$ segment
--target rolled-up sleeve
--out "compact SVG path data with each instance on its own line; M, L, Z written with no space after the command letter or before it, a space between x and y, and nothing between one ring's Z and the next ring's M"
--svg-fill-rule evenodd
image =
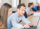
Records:
M32 23L31 22L27 20L23 15L22 17L22 21L26 24Z
M15 17L11 19L12 26L18 28L22 28L22 24L17 23L16 21L16 17Z

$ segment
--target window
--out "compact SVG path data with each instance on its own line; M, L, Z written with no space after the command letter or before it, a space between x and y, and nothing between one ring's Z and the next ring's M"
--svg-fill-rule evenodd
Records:
M37 0L37 3L40 3L40 0Z

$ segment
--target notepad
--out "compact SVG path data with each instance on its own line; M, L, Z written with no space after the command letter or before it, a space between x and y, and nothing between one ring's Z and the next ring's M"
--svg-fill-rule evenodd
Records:
M40 17L40 12L37 12L33 14L33 16L37 16Z

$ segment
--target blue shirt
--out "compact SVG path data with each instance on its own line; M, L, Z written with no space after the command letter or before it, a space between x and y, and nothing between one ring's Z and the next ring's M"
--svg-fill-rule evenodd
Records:
M6 29L11 29L12 27L21 28L22 28L22 26L24 25L20 24L19 23L21 19L25 24L29 24L30 23L24 16L20 16L20 18L17 13L18 12L14 13L9 17L8 17L7 21L8 25L7 23L8 28Z
M34 6L32 10L35 11L37 11L37 6ZM39 9L40 11L40 7L39 5Z

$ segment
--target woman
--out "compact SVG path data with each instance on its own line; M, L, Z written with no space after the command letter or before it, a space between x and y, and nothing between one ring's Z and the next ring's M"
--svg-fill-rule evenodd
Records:
M7 17L11 15L12 11L12 6L7 3L6 3L2 5L1 10L1 21L3 25L4 28L7 29ZM1 24L1 26L2 26L2 25Z
M28 9L27 7L25 12L27 13L27 16L29 16L35 13L36 12L32 11L32 9L34 5L34 3L29 3L28 5Z

